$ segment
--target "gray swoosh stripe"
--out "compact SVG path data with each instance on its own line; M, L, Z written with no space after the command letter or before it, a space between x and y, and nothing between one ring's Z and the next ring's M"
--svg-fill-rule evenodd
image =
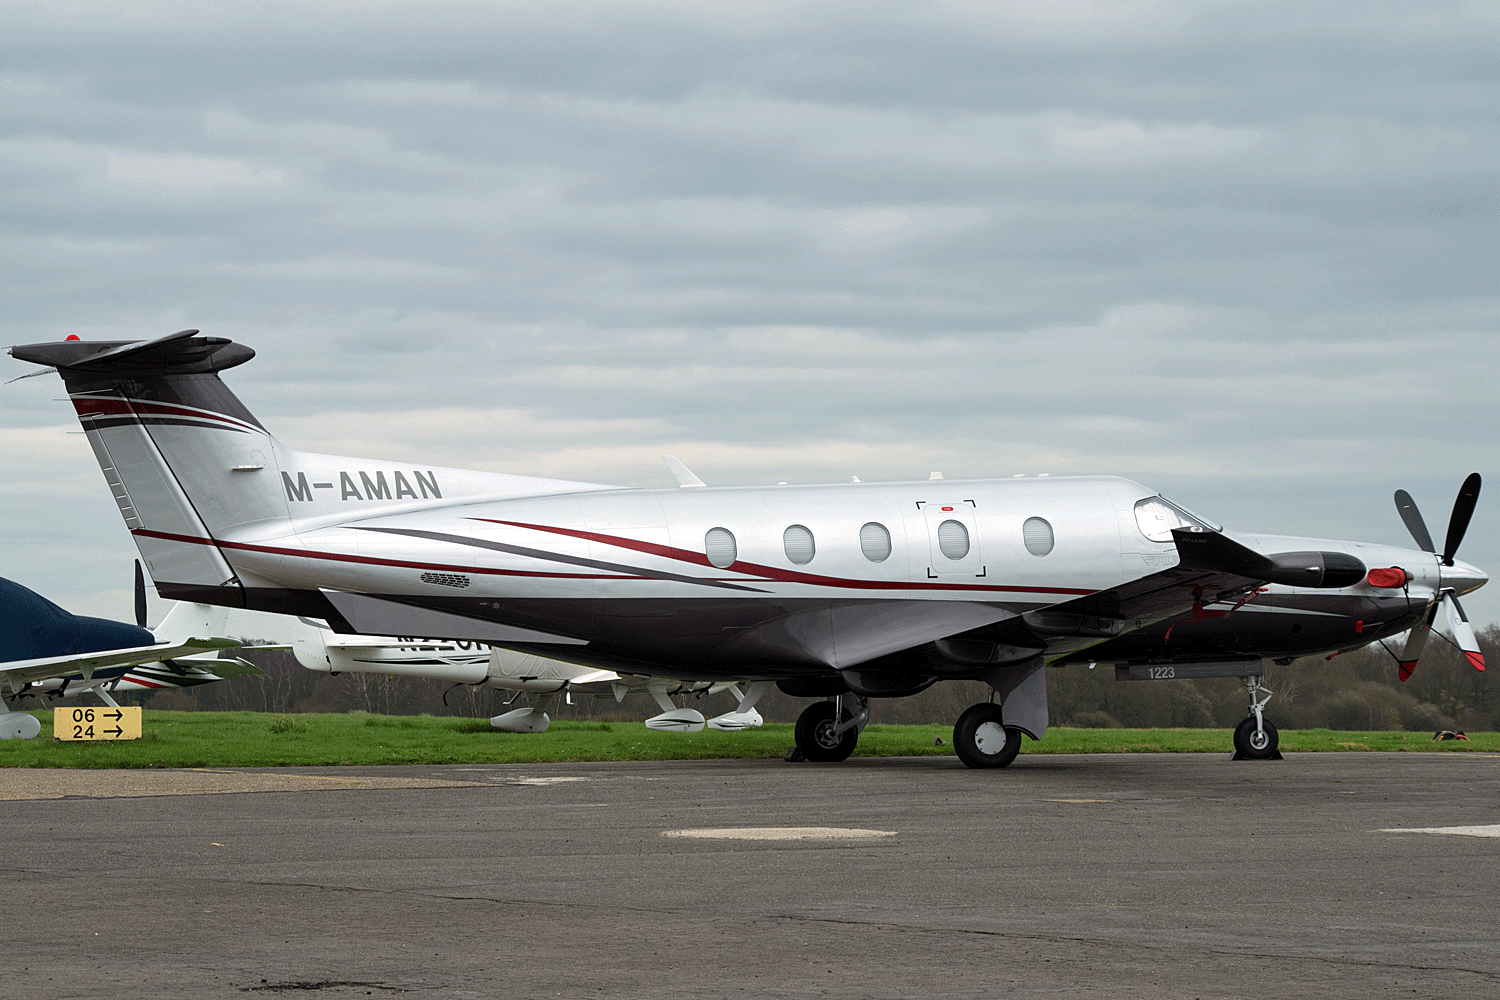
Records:
M416 537L488 549L536 559L667 581L680 582L709 587L757 593L769 593L764 590L721 581L709 580L622 564L573 556L509 544L425 530L356 526L361 530Z

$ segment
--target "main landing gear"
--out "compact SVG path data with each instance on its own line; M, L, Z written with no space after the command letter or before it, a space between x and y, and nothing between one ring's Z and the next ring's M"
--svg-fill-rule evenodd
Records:
M1276 728L1263 717L1263 709L1273 693L1263 685L1263 675L1251 675L1243 679L1250 698L1250 715L1235 728L1233 740L1235 751L1231 760L1279 760L1283 758L1278 749L1279 737Z
M860 732L868 722L868 699L850 692L808 706L799 716L795 729L796 746L805 760L819 762L837 762L845 760L853 753ZM962 713L955 726L953 740L957 756L968 767L981 769L1006 767L1015 760L1020 750L1022 729L1004 726L1000 704L980 702Z
M954 727L953 742L956 754L966 766L977 769L1006 767L1016 759L1020 749L1022 734L1020 728L1003 726L1001 705L990 702L973 705L960 716Z
M801 713L795 727L795 741L806 760L820 762L837 762L845 760L853 753L860 732L868 722L868 698L846 692L829 700L814 702Z

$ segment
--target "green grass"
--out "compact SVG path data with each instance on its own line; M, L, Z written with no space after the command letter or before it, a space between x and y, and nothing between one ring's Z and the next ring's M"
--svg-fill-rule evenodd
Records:
M118 743L71 743L52 738L52 712L37 712L44 728L37 739L0 741L0 767L120 768L551 762L619 760L760 759L780 757L794 741L791 724L775 724L737 733L657 733L636 722L554 722L546 734L511 734L494 731L484 719L423 716L379 716L362 713L293 715L150 711L144 713L142 740ZM1041 742L1023 741L1023 753L1062 753L1231 752L1229 730L1157 729L1153 730L1053 728ZM1434 742L1428 733L1305 731L1281 731L1282 751L1382 751L1500 752L1500 733L1472 733L1468 741ZM951 755L951 725L905 726L872 725L863 732L855 756Z

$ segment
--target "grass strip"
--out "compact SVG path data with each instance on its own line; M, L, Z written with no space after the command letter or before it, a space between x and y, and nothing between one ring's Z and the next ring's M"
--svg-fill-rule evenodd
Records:
M493 730L485 719L424 716L384 716L361 713L285 715L239 712L176 712L147 710L141 741L77 743L53 739L51 711L36 712L44 727L37 739L0 741L0 767L145 768L683 760L688 759L768 759L782 756L794 741L792 725L774 724L740 732L660 733L635 722L554 722L545 734L510 734ZM1167 729L1052 729L1039 741L1022 741L1026 753L1231 753L1229 730ZM1427 733L1308 730L1280 732L1283 752L1340 751L1500 752L1500 733L1472 733L1467 741L1435 741ZM855 756L951 756L951 725L871 725L862 733Z

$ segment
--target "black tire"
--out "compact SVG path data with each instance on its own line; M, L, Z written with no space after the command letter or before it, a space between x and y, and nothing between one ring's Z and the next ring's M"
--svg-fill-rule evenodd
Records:
M993 703L981 703L970 707L960 716L955 725L953 739L957 755L966 766L973 768L1003 768L1012 763L1019 753L1022 735L1018 728L1003 726L1001 706Z
M1255 717L1249 716L1235 728L1233 740L1236 753L1240 759L1263 760L1278 758L1279 735L1275 727L1268 721L1263 721L1262 728L1263 736L1257 735Z
M852 754L858 739L858 729L851 728L838 735L833 732L836 708L835 703L830 701L820 701L808 706L800 715L795 726L795 738L797 747L802 750L806 760L817 762L837 762L845 760Z

